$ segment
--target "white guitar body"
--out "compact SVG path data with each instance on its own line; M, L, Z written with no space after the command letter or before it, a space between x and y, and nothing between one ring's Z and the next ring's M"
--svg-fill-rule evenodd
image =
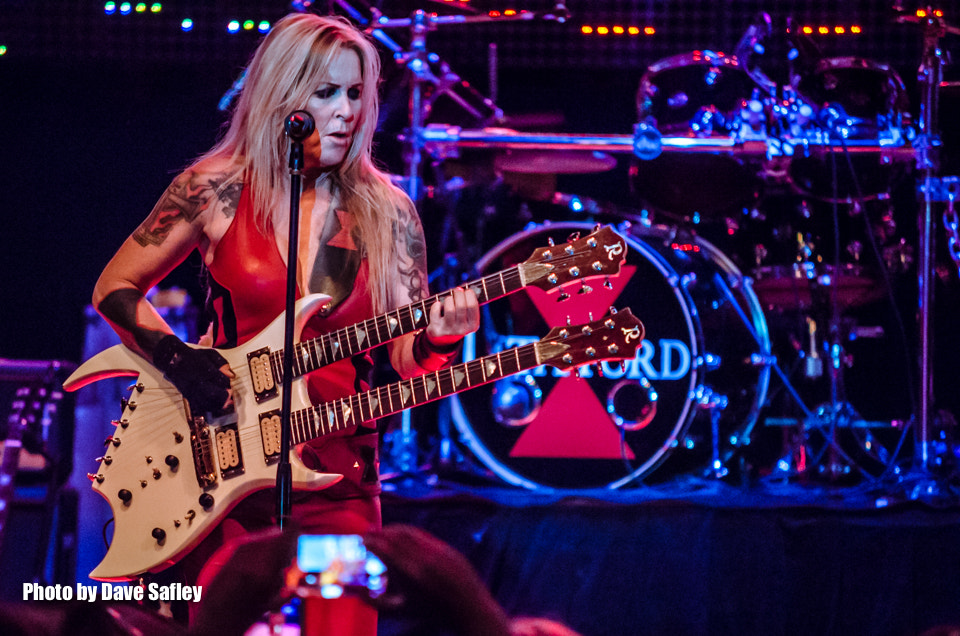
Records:
M89 576L104 581L128 580L146 572L160 571L176 562L205 537L239 501L255 491L275 486L277 455L264 450L278 440L263 440L259 415L281 408L281 392L257 403L247 354L264 348L274 352L282 349L284 337L284 314L245 345L219 351L237 376L232 382L235 412L207 422L209 438L195 449L191 441L197 439L181 394L151 364L123 345L114 346L88 360L67 379L63 388L72 391L104 378L136 375L137 381L113 437L109 439L92 487L108 501L114 516L114 535L104 559ZM318 491L339 481L343 475L313 472L303 464L294 448L290 452L293 489ZM299 341L304 324L330 297L317 294L303 298L296 305L295 342ZM291 411L310 406L303 378L292 380Z

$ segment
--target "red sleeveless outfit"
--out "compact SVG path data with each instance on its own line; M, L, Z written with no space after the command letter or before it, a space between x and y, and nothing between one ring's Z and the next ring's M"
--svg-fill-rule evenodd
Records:
M210 291L208 307L214 314L214 346L231 348L242 344L259 333L285 310L286 269L272 234L265 236L255 223L249 188L245 187L233 221L218 245L208 272ZM316 492L294 492L291 517L301 533L362 534L381 525L376 428L360 428L340 432L314 440L300 449L306 466L324 472L344 474L344 480L328 489ZM303 331L304 339L359 322L374 315L369 287L367 262L357 248L358 237L352 231L351 216L331 210L321 236L325 273L311 291L327 293L334 298L332 309L323 316L314 316ZM272 489L248 496L182 563L187 580L206 584L222 563L208 562L214 551L227 541L242 534L274 526L275 496ZM344 397L367 389L371 364L369 356L358 356L329 365L312 373L306 379L312 403Z

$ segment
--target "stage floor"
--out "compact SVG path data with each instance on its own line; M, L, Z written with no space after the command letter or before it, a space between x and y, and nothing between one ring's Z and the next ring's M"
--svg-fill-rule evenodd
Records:
M385 523L411 523L432 532L466 554L509 614L542 616L559 620L587 636L645 634L917 635L938 625L960 625L960 493L950 481L932 482L869 483L851 487L771 481L732 485L717 481L686 478L655 486L638 486L616 491L571 491L544 493L444 479L397 478L387 481L383 501ZM415 634L418 628L388 618L382 623L381 634Z

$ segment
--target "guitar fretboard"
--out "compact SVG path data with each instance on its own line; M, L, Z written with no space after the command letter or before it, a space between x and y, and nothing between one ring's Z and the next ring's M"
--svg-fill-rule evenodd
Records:
M437 301L449 296L450 292L444 292L341 329L296 344L293 369L295 378L332 363L352 356L406 334L414 332L427 326L429 308ZM481 304L488 302L519 290L525 286L521 270L522 264L462 285L475 291ZM269 355L279 383L282 379L282 367L283 349L278 349Z
M320 436L368 421L373 420L523 371L540 366L542 358L540 348L545 346L560 347L564 346L550 343L537 342L507 350L411 379L372 389L366 392L297 411L291 413L292 437L294 444L300 444Z

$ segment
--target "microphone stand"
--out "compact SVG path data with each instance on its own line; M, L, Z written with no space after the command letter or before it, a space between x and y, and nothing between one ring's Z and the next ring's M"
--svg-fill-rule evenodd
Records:
M299 214L301 187L301 175L304 157L303 142L315 130L315 122L306 111L295 111L288 116L284 124L286 135L291 139L289 166L291 178L285 314L285 329L281 372L282 378L280 450L276 486L276 510L278 526L282 531L291 519L292 470L289 456L291 443L291 390L293 371L295 308L297 285Z

